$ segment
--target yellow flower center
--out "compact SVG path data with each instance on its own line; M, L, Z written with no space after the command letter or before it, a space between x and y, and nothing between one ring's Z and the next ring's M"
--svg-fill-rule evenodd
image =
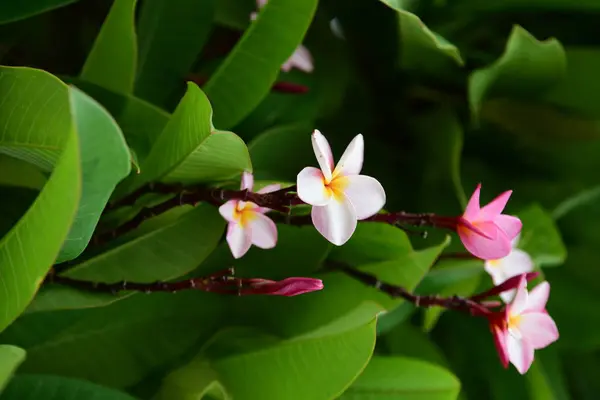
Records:
M254 203L250 202L245 202L239 201L234 211L234 219L238 222L240 226L244 227L249 223L256 218L256 213L255 208L257 207Z
M324 178L323 179L324 189L326 193L327 197L332 197L336 199L334 200L340 201L343 195L345 189L348 185L348 181L347 177L343 176L335 176L335 174L329 182Z
M520 323L522 316L520 315L509 315L508 318L508 329L513 328L513 329L517 328Z
M492 267L499 267L500 265L500 259L491 259L493 260L488 260L488 264Z

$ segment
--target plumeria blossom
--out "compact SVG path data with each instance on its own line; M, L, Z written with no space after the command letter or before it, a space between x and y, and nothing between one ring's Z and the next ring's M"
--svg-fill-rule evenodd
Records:
M228 225L226 239L233 255L236 259L241 257L248 251L252 244L263 249L269 249L275 247L277 240L277 231L275 223L268 217L264 214L271 209L260 207L254 203L238 200L229 200L219 208L220 214L228 221ZM242 173L241 188L242 190L246 189L252 192L253 184L253 174L246 172ZM258 193L267 193L275 191L281 188L279 184L269 185L258 191Z
M498 259L486 260L484 266L485 270L489 273L495 285L499 285L512 277L533 271L534 267L533 261L528 253L518 248L517 247L520 236L520 234L511 241L511 252L505 257ZM506 304L508 303L513 299L516 292L516 288L499 294Z
M363 166L364 144L363 136L359 134L349 144L335 168L332 152L328 140L316 129L312 135L312 144L320 169L312 167L306 167L297 175L297 189L298 197L304 202L313 206L311 212L312 221L318 231L333 244L340 246L347 242L354 232L357 225L357 220L363 220L377 213L384 206L386 199L385 192L381 184L374 178L359 174Z
M307 48L303 45L299 45L299 46L286 62L281 66L281 70L285 72L289 72L292 68L296 68L305 72L309 73L314 70L313 59L311 54ZM269 0L257 0L257 6L260 10ZM257 12L250 13L250 18L253 22L257 17Z
M250 286L250 288L245 290L245 294L260 294L286 296L294 296L323 289L323 284L320 279L296 277L291 277L279 281L275 281L263 279L250 279L246 281Z
M522 224L519 218L502 213L513 191L505 191L484 207L480 207L480 194L481 184L479 184L470 199L463 215L459 219L457 230L458 234L466 249L477 257L486 260L504 258L511 252L511 241L515 239L521 230Z
M548 314L545 308L549 296L550 286L548 282L542 282L529 292L527 290L526 274L522 274L516 294L511 303L502 311L489 316L491 330L494 336L494 341L503 365L507 367L509 362L515 366L519 373L524 374L530 367L534 359L534 351L546 347L558 339L559 335L557 327L554 321Z

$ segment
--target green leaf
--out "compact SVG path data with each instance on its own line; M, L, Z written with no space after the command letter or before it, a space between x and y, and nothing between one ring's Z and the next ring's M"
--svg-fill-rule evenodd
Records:
M202 204L182 215L171 223L164 225L157 229L148 231L79 264L70 268L64 275L72 278L109 283L121 281L146 282L164 281L180 277L191 271L206 258L210 255L217 245L223 233L225 222L214 207L208 204ZM128 295L117 296L109 294L84 292L73 288L56 285L42 289L32 304L28 307L28 312L103 306L123 298ZM220 268L226 268L228 264L223 264Z
M184 87L183 83L205 43L211 30L216 0L150 0L143 3L139 22L138 34L139 52L138 70L135 86L136 94L156 104L164 106L171 100L178 89Z
M422 360L444 367L448 367L448 363L444 355L434 342L432 342L429 337L420 330L408 323L404 323L389 331L386 335L379 339L383 344L385 348L391 355L408 357Z
M507 97L521 99L529 99L538 97L560 81L566 75L566 57L563 47L556 39L552 38L545 41L539 41L520 26L515 25L508 40L505 51L497 61L490 66L484 69L477 70L470 75L468 93L471 110L476 119L485 100L496 97Z
M575 2L568 0L504 0L493 2L476 2L462 0L464 1L457 1L452 3L456 5L457 12L469 13L470 12L496 12L519 11L525 11L536 10L537 12L550 11L576 11L587 12L600 11L600 4L594 0L583 0Z
M523 228L518 247L529 253L537 266L556 266L560 265L565 261L566 255L566 249L561 238L559 231L552 217L542 208L539 205L535 204L517 214L523 223Z
M250 21L249 16L251 12L256 11L256 2L252 1L224 0L219 0L216 5L215 22L235 30L244 30L249 25Z
M118 93L132 93L134 84L137 58L137 48L134 19L136 0L114 0L113 4L107 17L103 24L83 67L80 78Z
M27 359L20 368L20 372L52 374L83 379L116 388L124 388L135 384L159 367L176 361L192 350L197 343L203 343L215 330L225 314L223 297L201 292L190 291L175 294L171 293L138 294L108 306L87 310L74 320L68 318L74 311L31 314L16 322L11 328L14 334L27 328L27 335L13 334L10 342L27 350ZM46 333L48 323L31 325L34 320L48 321L48 315L63 321L63 326L58 329L54 328L51 336Z
M238 175L245 170L252 172L252 168L248 151L243 141L232 132L213 131L211 120L212 111L209 101L201 90L194 83L188 83L188 90L161 134L156 140L150 153L141 165L142 173L134 178L130 191L147 182L159 179L164 182L193 183L202 183L226 179Z
M243 36L204 87L205 91L215 110L214 123L221 129L231 129L252 111L269 92L278 75L281 66L293 53L302 40L310 24L317 7L318 0L270 0L260 11L257 18L246 31ZM268 45L264 45L267 37Z
M20 364L25 360L26 352L21 348L9 345L0 345L0 393L2 392L6 385L11 379Z
M374 356L363 372L346 392L339 399L348 400L378 399L385 400L399 399L406 400L455 400L460 392L460 382L451 372L438 366L416 359L400 357L390 357Z
M73 117L73 125L79 136L82 176L82 199L76 216L68 236L59 256L57 262L74 259L81 254L87 245L92 235L110 196L118 183L129 174L131 167L129 151L119 127L106 110L100 107L94 100L72 86L69 91L70 97L70 104Z
M584 207L590 204L595 202L600 196L600 185L592 188L584 190L578 193L573 196L566 199L556 206L552 213L552 218L555 220L560 220L568 214L580 207Z
M10 383L0 397L3 400L40 400L38 399L50 400L135 400L132 396L120 391L105 387L83 380L79 380L56 376L48 375L44 375L27 374L15 377Z
M456 71L458 66L463 66L464 62L457 47L452 44L437 34L433 32L423 23L419 17L403 9L396 1L384 0L379 0L397 12L400 30L400 36L401 42L399 56L399 64L401 68L431 75L436 76L442 71L446 70Z
M234 399L262 399L266 400L307 399L326 399L337 398L362 370L371 356L375 342L375 320L368 323L340 333L315 337L300 337L289 340L277 341L271 338L266 342L257 344L257 332L244 329L216 337L207 350L212 368L218 375L224 386Z
M13 157L2 154L0 154L0 185L7 186L15 186L33 189L37 190L41 190L47 179L45 175L40 169L29 163Z
M558 353L554 347L550 347L538 353L535 360L526 376L529 388L529 392L531 400L541 400L545 399L562 400L566 400L571 398L568 391L565 377L562 368Z
M64 6L75 2L78 0L30 0L22 2L20 1L12 2L13 1L3 2L0 6L0 24L3 24L20 20Z
M175 398L182 400L191 400L202 399L206 397L222 400L232 399L219 380L217 372L213 369L208 361L204 359L195 359L189 364L175 371L166 377L156 400L167 400Z
M0 331L4 330L25 308L31 300L59 253L75 215L80 198L81 188L81 178L79 144L76 136L72 134L65 147L62 155L52 175L33 204L12 230L5 235L0 242L0 301L2 312L0 316Z

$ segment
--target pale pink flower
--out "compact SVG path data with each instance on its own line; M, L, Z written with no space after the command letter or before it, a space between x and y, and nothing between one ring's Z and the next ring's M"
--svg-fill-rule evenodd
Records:
M466 249L477 257L486 260L503 258L511 252L511 242L520 232L523 225L518 217L501 214L513 191L507 191L501 194L487 205L481 208L479 202L481 183L477 187L470 199L463 215L459 219L457 230L458 234Z
M362 220L370 217L378 212L384 206L386 199L385 192L381 184L374 178L359 174L363 166L364 144L363 137L360 133L349 144L335 168L332 152L328 140L316 129L312 135L312 144L320 169L312 167L306 167L297 175L297 189L298 197L304 202L313 206L311 211L312 221L316 228L327 240L336 245L341 246L351 237L357 226L357 220Z
M309 73L314 70L314 66L313 59L311 54L307 48L301 44L281 67L281 70L285 72L289 72L292 68L296 68L305 72ZM259 9L266 5L268 1L266 0L257 0L257 8ZM250 18L253 22L257 17L257 13L253 11L250 15Z
M323 284L320 279L296 277L292 277L279 281L275 281L263 279L250 279L244 282L250 286L249 288L242 289L242 294L262 294L269 295L294 296L323 289Z
M511 252L505 257L497 259L486 260L484 266L485 269L490 275L494 284L499 285L512 277L533 271L534 265L532 260L528 253L516 247L519 241L520 235L517 235L517 237L511 241ZM501 293L500 296L506 304L511 302L516 292L516 289L512 289Z
M524 273L520 281L515 298L503 311L490 316L490 324L494 337L494 341L503 365L507 367L509 362L515 366L519 373L524 374L530 367L534 359L534 350L545 348L558 339L559 335L557 327L554 321L548 314L545 308L549 296L550 286L548 282L543 282L538 285L529 293L526 288L528 284Z
M241 257L248 251L252 244L263 249L269 249L275 247L277 240L277 231L275 223L265 215L270 209L259 206L252 202L247 202L239 200L230 200L221 206L219 209L220 214L228 221L228 225L226 239L233 255L236 259ZM246 172L242 173L241 188L242 190L246 189L252 192L253 184L253 174ZM281 189L279 184L269 185L258 191L258 193L268 193Z

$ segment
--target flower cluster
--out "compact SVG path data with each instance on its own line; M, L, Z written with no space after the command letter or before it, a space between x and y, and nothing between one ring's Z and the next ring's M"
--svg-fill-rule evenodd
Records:
M545 310L550 287L547 282L541 283L528 294L526 276L534 270L534 263L526 252L518 248L522 224L519 218L502 213L513 191L506 191L484 206L480 206L480 183L472 195L462 215L454 217L443 217L423 213L421 222L426 221L431 225L455 230L466 249L475 257L483 260L485 270L491 275L495 288L491 293L499 296L507 305L500 311L490 311L489 305L502 304L498 302L472 303L468 308L472 313L484 315L488 318L502 363L507 366L509 361L523 374L532 363L534 350L545 347L558 338L558 331L554 322ZM352 237L359 221L371 220L398 223L394 218L386 218L389 214L379 214L386 202L386 191L375 178L361 174L364 158L364 138L360 133L350 142L336 165L329 143L322 133L316 129L311 136L312 146L319 168L307 166L298 173L295 189L295 204L312 205L310 218L317 231L332 244L342 246ZM229 200L218 209L228 223L226 238L234 258L240 258L254 245L263 249L273 248L278 240L276 224L266 214L272 210L247 199L253 188L253 175L245 171L242 176L241 190L246 190L244 200ZM299 280L303 290L281 290L273 283L264 287L264 293L284 295L304 293L324 288L320 280L309 278L289 278ZM261 194L272 193L281 190L280 185L269 185L257 192ZM416 216L397 212L396 217L412 222ZM292 289L296 282L284 282Z

